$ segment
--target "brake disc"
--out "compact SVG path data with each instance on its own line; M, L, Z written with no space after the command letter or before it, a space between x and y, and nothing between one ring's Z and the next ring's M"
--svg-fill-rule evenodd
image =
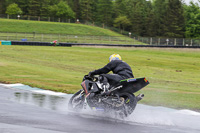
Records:
M72 106L75 107L79 105L82 101L79 96L78 94L75 98L74 96L74 99L72 101Z

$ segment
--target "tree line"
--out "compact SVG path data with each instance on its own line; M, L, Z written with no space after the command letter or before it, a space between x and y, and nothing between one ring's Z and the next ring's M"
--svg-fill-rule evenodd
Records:
M196 38L200 37L200 8L198 3L191 2L188 6L181 0L0 0L0 14L17 15L43 16L50 17L57 17L61 19L77 19L90 22L100 23L104 24L108 26L115 27L123 31L128 31L136 35L142 36L161 37L169 37L180 38L184 37L189 38Z

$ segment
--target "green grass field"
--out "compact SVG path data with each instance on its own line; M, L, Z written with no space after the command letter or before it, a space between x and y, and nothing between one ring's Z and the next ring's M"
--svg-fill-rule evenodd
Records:
M82 24L70 23L48 22L40 21L18 20L12 19L0 19L0 40L19 41L20 41L25 38L29 41L33 41L50 42L54 40L58 40L59 42L78 43L87 43L106 44L146 44L132 38L120 34L107 29L104 29L99 27L86 25Z
M135 77L145 77L150 81L150 85L141 90L139 93L144 93L145 97L141 102L145 104L155 105L159 105L176 108L186 108L196 110L200 110L200 69L200 49L170 49L148 48L115 48L93 47L62 47L18 46L0 46L0 82L7 83L21 83L32 86L46 89L68 93L73 93L82 88L80 85L84 75L91 71L102 67L108 62L108 58L111 54L116 53L120 54L123 60L127 62L132 67Z
M60 34L80 35L88 35L107 36L123 36L115 32L101 28L93 26L83 25L85 24L67 23L52 22L38 21L20 20L10 19L0 19L0 26L1 24L0 32L16 32L31 33L36 32L34 33Z

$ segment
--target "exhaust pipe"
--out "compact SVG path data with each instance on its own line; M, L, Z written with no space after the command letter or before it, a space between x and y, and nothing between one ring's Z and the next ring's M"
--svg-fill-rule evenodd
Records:
M140 95L136 96L136 100L139 101L143 99L144 95L145 94L138 94Z

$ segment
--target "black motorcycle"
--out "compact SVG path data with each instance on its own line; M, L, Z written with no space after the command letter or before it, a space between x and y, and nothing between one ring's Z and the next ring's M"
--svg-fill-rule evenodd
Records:
M134 110L137 104L137 102L141 100L144 96L144 94L139 94L137 97L133 94L149 84L148 80L145 78L132 78L121 80L119 83L112 87L106 92L102 86L102 84L98 79L98 77L90 77L87 75L85 75L81 84L81 85L83 89L80 90L73 95L70 100L68 105L69 109L73 110L74 111L79 111L81 110L88 105L91 109L103 111L107 113L115 113L115 114L120 116L121 117L126 117L130 115Z

